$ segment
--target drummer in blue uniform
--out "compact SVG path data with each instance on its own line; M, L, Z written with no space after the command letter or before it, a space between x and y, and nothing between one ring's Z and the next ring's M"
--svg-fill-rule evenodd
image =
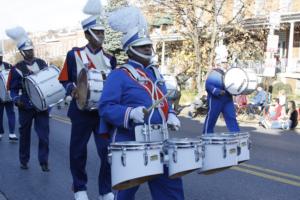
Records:
M17 46L21 54L24 59L16 64L11 70L8 79L8 88L10 91L11 97L13 101L18 108L19 114L19 120L20 126L19 131L20 135L19 150L19 157L21 165L20 164L21 169L28 169L28 164L30 157L30 151L31 129L33 118L35 122L34 125L35 130L37 133L39 140L38 158L42 171L47 172L49 171L48 165L49 145L49 115L48 111L37 111L34 107L28 95L24 86L24 81L25 77L37 72L48 66L45 61L41 59L34 57L33 45L31 41L28 37L25 31L22 27L16 27L6 31L7 35L16 41L17 41Z
M150 64L154 55L153 51L152 42L147 35L147 28L134 26L119 20L125 19L122 16L129 16L126 19L130 24L136 21L141 21L140 18L136 19L131 19L129 13L133 16L138 16L140 12L135 13L136 9L122 8L116 11L115 16L119 21L112 21L114 17L109 19L110 23L118 23L117 27L125 26L126 32L122 39L122 45L129 58L128 62L112 72L108 77L104 87L102 96L99 105L99 112L102 120L100 126L100 133L109 132L113 141L135 141L135 136L134 125L141 123L147 123L149 118L145 115L143 110L150 107L155 100L161 99L166 92L165 84L157 84L156 80L161 77L156 68ZM165 173L149 181L148 182L153 200L184 200L183 186L181 178L169 179L165 167ZM154 108L152 116L150 120L152 124L162 124L164 119L170 125L178 129L181 123L165 99L159 106ZM118 200L133 200L139 186L136 186L131 188L117 191L115 197ZM104 130L105 125L110 125L111 129ZM125 30L115 28L111 25L114 30ZM148 80L143 82L140 80Z
M116 58L104 52L102 45L104 41L104 28L103 23L100 18L102 6L100 0L90 0L87 3L83 11L91 16L82 21L82 26L85 36L88 42L86 46L80 48L75 47L67 53L67 56L63 68L59 77L60 82L65 86L67 96L71 95L72 97L68 112L68 116L71 120L72 125L71 128L70 153L70 168L73 180L73 188L75 200L88 200L87 188L86 186L88 179L85 167L86 167L87 157L87 145L92 133L94 133L94 138L96 145L98 154L101 160L101 166L98 178L99 200L113 200L114 196L111 190L110 168L106 158L107 158L107 150L108 140L102 138L98 135L99 117L97 110L83 110L79 109L76 102L78 98L78 90L76 86L79 73L83 68L93 69L93 68L106 71L115 68L116 64Z
M209 74L206 81L205 85L208 96L208 112L204 123L203 130L203 134L214 133L214 128L220 113L222 113L227 127L230 132L234 132L236 133L240 131L236 118L235 108L234 105L233 98L231 94L225 90L225 87L223 82L223 78L228 66L227 60L228 52L224 45L219 45L221 46L216 47L215 67Z
M2 138L4 133L3 122L3 116L4 108L5 108L7 116L9 128L9 140L12 141L17 141L18 139L15 133L14 134L15 128L15 118L14 105L12 101L7 99L0 99L0 141ZM3 61L3 47L1 44L0 51L0 71L6 70L9 71L12 67L12 65L8 63Z

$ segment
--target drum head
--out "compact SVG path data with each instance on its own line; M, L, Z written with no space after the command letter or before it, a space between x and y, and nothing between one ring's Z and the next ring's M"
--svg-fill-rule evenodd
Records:
M77 82L77 86L78 94L77 104L78 108L82 110L85 109L86 105L87 105L88 93L88 71L86 69L82 69L79 74Z
M35 87L35 83L29 78L31 77L26 77L25 80L26 91L28 95L29 97L30 95L30 99L35 108L37 108L39 110L43 110L44 106L45 108L44 104L41 92L40 92L38 87Z
M248 83L248 78L246 73L243 69L239 68L230 68L225 74L224 78L224 82L225 88L230 94L234 95L238 95L242 93L247 87Z

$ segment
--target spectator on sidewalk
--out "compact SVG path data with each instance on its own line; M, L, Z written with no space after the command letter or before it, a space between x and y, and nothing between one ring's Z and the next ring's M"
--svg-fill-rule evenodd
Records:
M253 99L251 99L249 106L248 104L248 109L247 113L251 115L254 115L255 113L255 109L260 108L258 107L262 107L261 109L262 111L262 108L266 105L267 99L267 95L266 91L264 91L262 87L258 87L257 90L257 92Z
M277 129L281 129L292 130L297 126L298 122L298 113L296 109L295 101L289 101L288 104L288 112L283 114L276 120L271 123L272 124L268 124L266 123L262 125L266 127L266 128ZM283 110L285 110L284 108Z

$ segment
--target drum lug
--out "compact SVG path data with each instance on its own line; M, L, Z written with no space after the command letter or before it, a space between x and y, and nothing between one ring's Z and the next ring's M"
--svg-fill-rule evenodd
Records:
M252 147L252 142L249 138L247 142L248 144L248 149L250 150Z
M223 158L226 158L227 156L227 151L225 143L223 146Z
M200 159L200 155L199 148L197 147L200 147L196 145L194 146L195 150L194 152L195 154L195 160L197 163Z
M239 144L237 147L237 155L239 156L241 153L241 146Z
M126 165L126 148L122 147L122 151L121 160L123 166L125 167Z
M202 148L202 158L205 158L205 145L203 145Z
M176 163L177 163L177 148L175 145L174 150L172 155L173 159L173 162Z
M162 163L166 163L167 155L165 155L161 150L160 155L160 162Z
M145 150L143 155L144 157L144 165L147 166L148 164L149 157L146 149Z
M108 147L108 162L111 166L112 160L112 152L110 147Z

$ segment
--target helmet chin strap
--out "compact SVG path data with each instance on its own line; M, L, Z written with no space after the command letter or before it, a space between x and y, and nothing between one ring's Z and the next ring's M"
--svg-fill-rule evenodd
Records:
M148 61L151 61L155 56L156 55L152 53L152 55L147 55L140 53L133 48L132 47L132 46L129 47L130 51L133 51L131 52L138 56Z
M89 32L96 41L102 44L103 44L103 39L99 39L91 29L88 29Z

